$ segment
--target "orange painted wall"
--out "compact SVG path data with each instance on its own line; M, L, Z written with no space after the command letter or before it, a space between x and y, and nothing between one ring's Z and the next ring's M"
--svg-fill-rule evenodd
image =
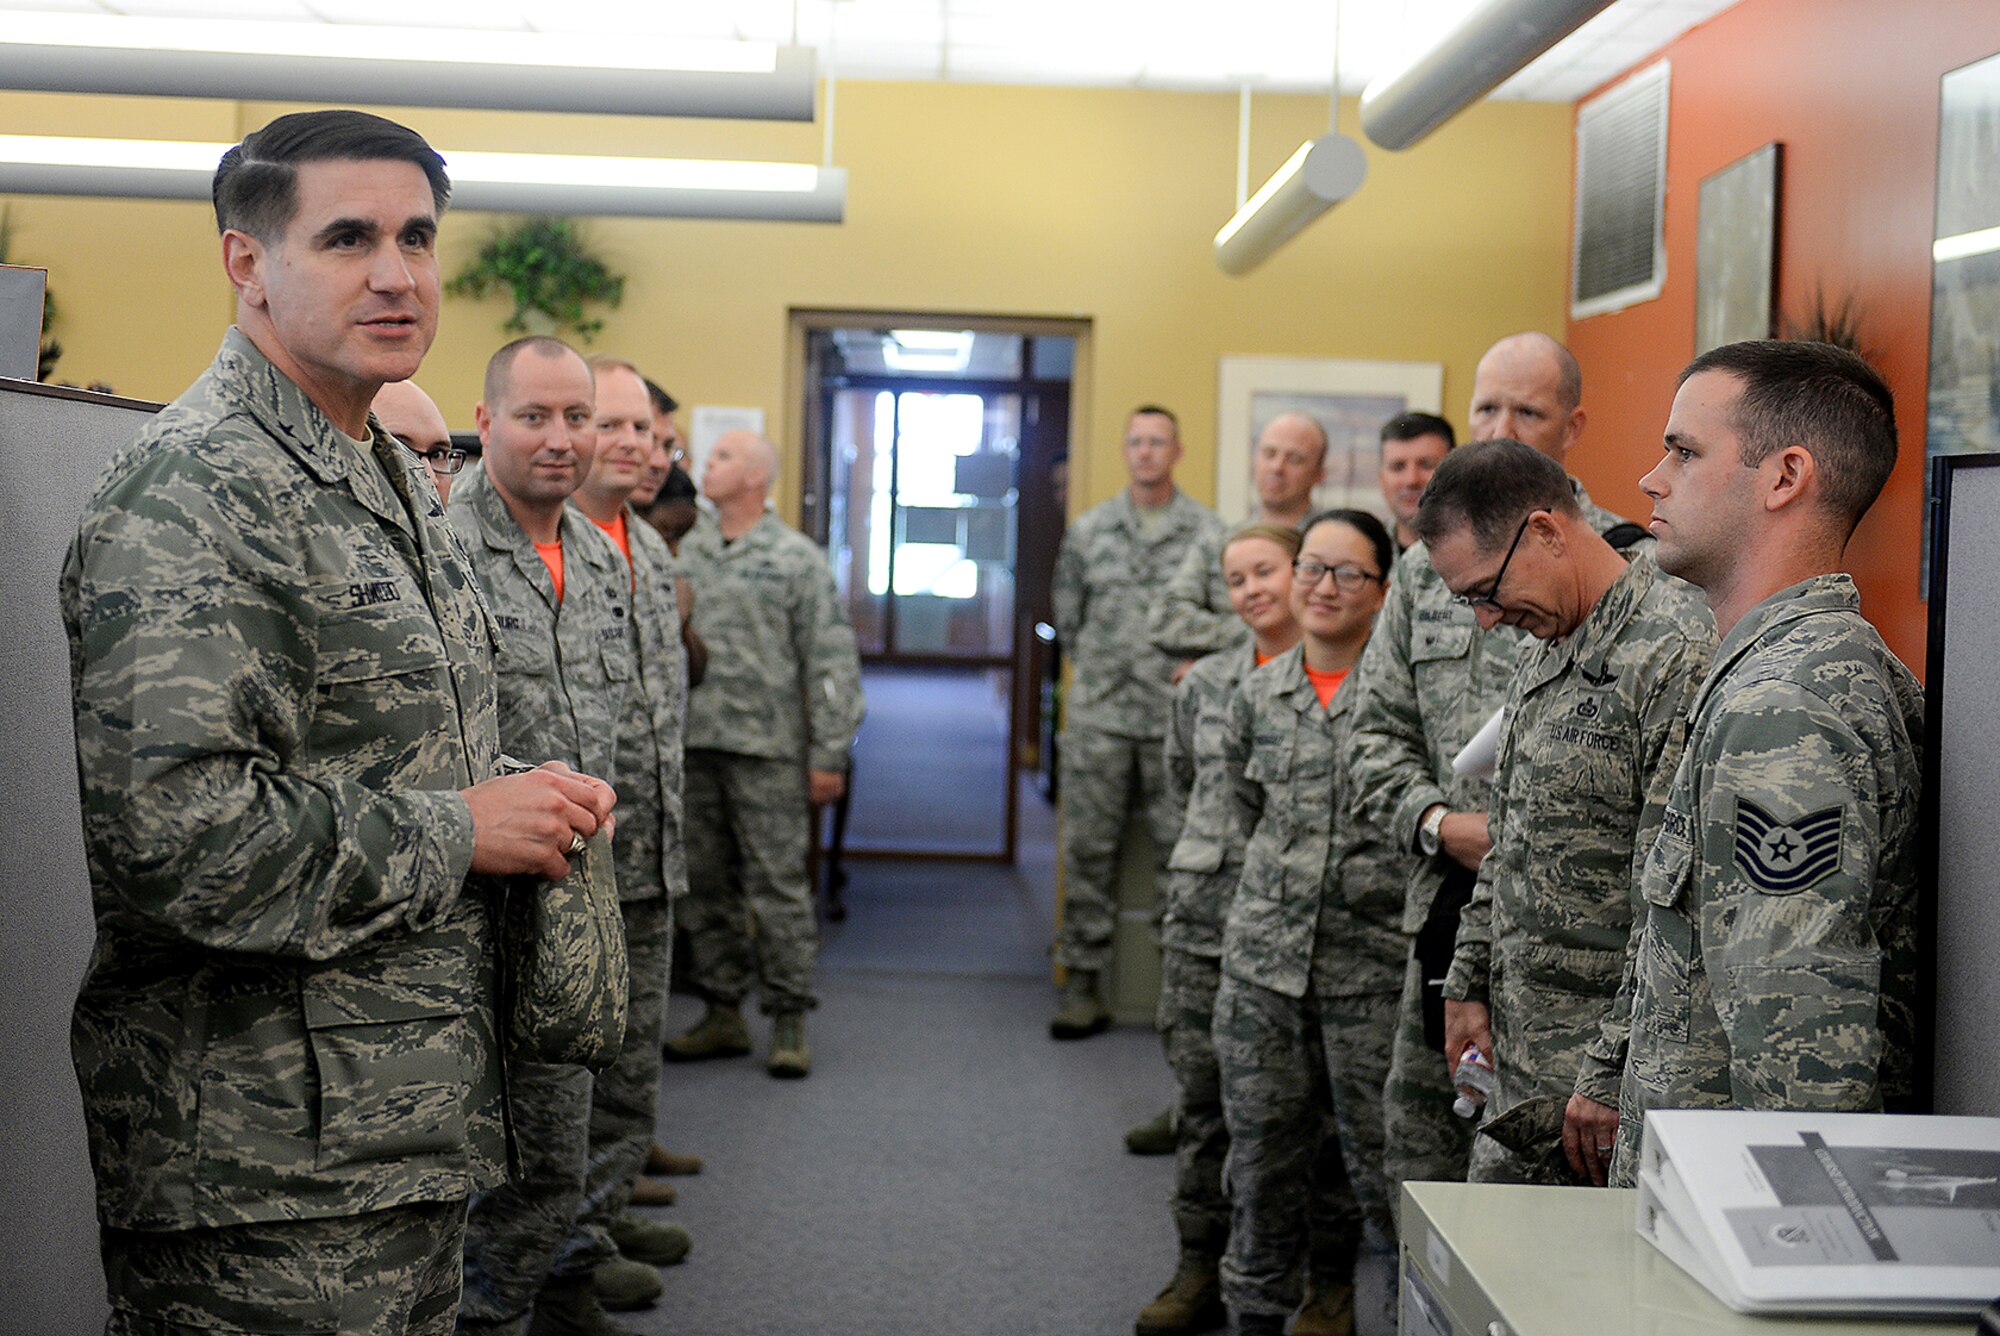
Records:
M2000 4L1982 0L1745 0L1664 48L1672 64L1665 227L1666 287L1659 299L1568 325L1568 342L1582 363L1590 418L1585 443L1573 457L1574 468L1600 503L1643 519L1649 509L1635 482L1655 462L1678 371L1692 356L1697 205L1700 180L1773 139L1783 143L1777 305L1786 314L1806 310L1819 283L1833 298L1852 291L1863 312L1862 336L1896 395L1901 452L1895 473L1847 551L1867 612L1893 649L1921 674L1924 667L1926 607L1918 598L1939 76L2000 50Z

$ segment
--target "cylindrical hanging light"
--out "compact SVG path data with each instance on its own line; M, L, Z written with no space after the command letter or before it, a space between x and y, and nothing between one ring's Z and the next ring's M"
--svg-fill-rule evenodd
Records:
M1331 206L1357 191L1365 178L1367 167L1365 152L1359 142L1342 135L1330 134L1306 142L1236 213L1215 236L1214 253L1217 264L1225 272L1238 275L1248 272Z
M1398 150L1410 147L1457 113L1482 98L1607 7L1614 0L1488 0L1450 33L1398 72L1377 78L1364 90L1360 102L1360 121L1369 139L1384 148Z

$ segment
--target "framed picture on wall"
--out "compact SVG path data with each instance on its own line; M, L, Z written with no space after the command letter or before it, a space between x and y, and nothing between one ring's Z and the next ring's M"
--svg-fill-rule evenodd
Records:
M1935 460L1943 456L2000 451L2000 176L1991 169L2000 158L2000 57L1995 55L1942 76L1937 166L1926 450L1928 479ZM1931 505L1926 505L1922 555L1918 567L1922 596L1928 598Z
M1219 514L1231 524L1249 515L1256 505L1251 473L1254 443L1266 423L1283 412L1304 412L1323 424L1329 439L1326 479L1314 493L1315 507L1342 506L1386 513L1378 482L1380 428L1392 417L1412 409L1438 413L1442 394L1441 363L1236 356L1219 359L1216 501Z
M1701 180L1697 232L1694 351L1697 355L1734 341L1770 339L1774 330L1774 298L1781 176L1782 144L1773 141Z

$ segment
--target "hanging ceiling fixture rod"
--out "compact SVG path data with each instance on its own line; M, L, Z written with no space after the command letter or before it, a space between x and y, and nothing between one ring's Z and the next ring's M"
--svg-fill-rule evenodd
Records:
M816 62L811 47L756 42L683 40L635 35L386 27L330 23L168 18L11 11L0 24L0 87L18 90L506 110L811 121Z
M1233 276L1248 273L1329 208L1357 191L1367 175L1366 153L1357 141L1337 133L1339 106L1339 2L1335 2L1331 125L1327 135L1303 143L1277 172L1236 211L1214 237L1213 250L1217 266ZM1243 186L1247 150L1248 90L1245 85L1239 127L1239 200Z
M1614 0L1488 0L1437 43L1400 70L1377 78L1361 93L1359 119L1368 138L1385 149L1405 150L1523 69L1610 4Z

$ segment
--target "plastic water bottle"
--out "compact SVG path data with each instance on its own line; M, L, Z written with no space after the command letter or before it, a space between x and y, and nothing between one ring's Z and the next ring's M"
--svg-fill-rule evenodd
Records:
M1495 1079L1494 1069L1476 1043L1468 1043L1461 1054L1453 1081L1459 1092L1453 1106L1454 1113L1459 1117L1469 1119L1477 1116L1494 1089Z

